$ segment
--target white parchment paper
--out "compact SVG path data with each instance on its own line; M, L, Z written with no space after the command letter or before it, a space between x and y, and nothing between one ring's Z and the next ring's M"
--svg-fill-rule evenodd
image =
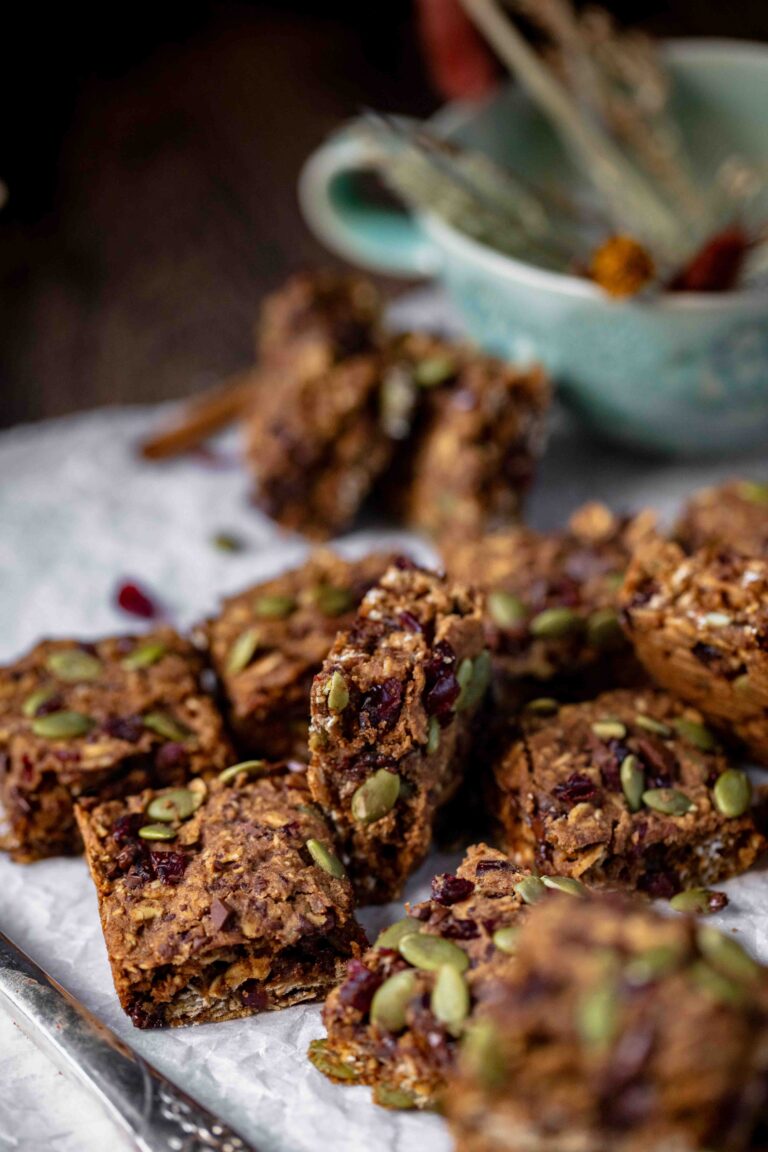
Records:
M183 628L216 608L218 598L300 561L306 549L301 539L281 534L247 502L248 480L237 464L235 435L223 439L217 467L191 457L154 467L138 460L134 444L158 419L157 409L108 409L0 434L0 660L11 659L43 635L84 636L135 629L136 622L116 610L112 594L120 580L137 579L162 600L173 622ZM136 1031L120 1010L114 994L99 925L95 897L83 860L56 860L22 867L0 858L0 923L4 931L145 1057L228 1120L264 1152L443 1152L451 1147L443 1122L435 1116L395 1115L373 1107L367 1089L332 1087L305 1059L307 1044L322 1032L318 1006L302 1006L249 1019L157 1033ZM598 497L623 510L651 503L669 515L689 489L737 473L761 477L760 462L660 464L588 442L558 416L530 509L536 526L551 528L583 500ZM121 1138L79 1087L70 1086L0 1011L0 1150L83 1152L122 1148ZM725 886L732 903L714 922L739 933L742 941L768 961L768 877L758 870ZM425 292L397 309L396 321L449 323L450 317L439 297ZM371 527L343 540L342 549L357 554L385 540L415 543L411 537ZM432 856L408 887L408 898L426 896L430 876L455 862ZM237 534L247 544L243 553L223 553L212 547L211 538L222 530ZM372 932L400 915L399 905L366 911L362 917Z

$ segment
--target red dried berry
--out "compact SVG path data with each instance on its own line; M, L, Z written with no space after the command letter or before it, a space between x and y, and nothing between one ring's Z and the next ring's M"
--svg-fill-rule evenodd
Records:
M150 855L152 868L157 878L163 883L169 885L174 885L180 883L190 858L184 853L171 850L151 850Z
M145 730L141 716L130 716L128 717L110 717L103 724L104 731L113 738L122 740L128 743L137 743Z
M255 981L251 980L242 985L240 989L240 995L242 1003L251 1010L256 1011L261 1011L267 1008L269 1003L269 998L267 993L264 988Z
M391 677L381 684L373 686L366 695L360 708L360 728L376 728L382 725L387 729L391 728L398 718L402 704L403 685L397 678Z
M553 787L553 796L570 806L585 802L594 801L599 795L598 789L592 780L583 774L579 773L574 773L563 782Z
M424 701L425 710L429 716L436 716L441 725L445 726L451 719L454 705L460 693L460 686L455 673L456 655L451 646L445 641L441 641L435 647L425 666L425 677L426 683Z
M699 292L719 292L733 289L737 283L749 245L748 237L740 227L730 227L723 230L712 238L697 252L689 263L674 279L669 288L674 291Z
M382 975L372 972L358 960L351 960L347 967L347 976L339 990L339 998L342 1004L362 1013L369 1011L373 996L382 982Z
M116 594L116 602L119 608L125 612L144 619L153 619L159 615L159 608L145 591L137 584L133 582L124 582L118 588Z
M434 877L431 887L433 900L443 905L452 905L468 898L474 889L474 885L471 881L446 873Z
M143 814L138 813L127 815L123 815L117 818L112 826L112 836L116 844L121 845L137 838L139 829L145 821Z

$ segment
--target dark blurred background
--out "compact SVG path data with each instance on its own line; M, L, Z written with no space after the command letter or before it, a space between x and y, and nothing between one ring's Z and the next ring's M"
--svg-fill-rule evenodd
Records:
M364 105L422 115L443 101L424 61L411 0L361 4L344 0L235 3L190 0L183 6L156 3L49 7L16 5L4 15L0 76L4 113L0 173L10 192L0 218L0 423L6 425L110 402L149 401L187 394L250 362L254 316L262 295L297 267L331 261L306 230L298 213L294 184L303 158L337 125ZM748 0L730 6L710 0L619 2L604 4L622 19L660 35L701 35L768 39L768 2Z

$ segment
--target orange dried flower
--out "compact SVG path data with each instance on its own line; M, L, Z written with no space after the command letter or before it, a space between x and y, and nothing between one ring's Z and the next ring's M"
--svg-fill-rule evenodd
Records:
M609 295L616 298L630 297L641 291L655 276L655 265L649 252L635 239L627 235L615 235L604 242L593 254L588 275Z

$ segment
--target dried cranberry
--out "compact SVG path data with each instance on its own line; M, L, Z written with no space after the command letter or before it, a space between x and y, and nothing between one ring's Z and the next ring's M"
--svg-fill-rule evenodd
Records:
M411 558L406 555L402 554L395 557L392 562L394 567L403 571L415 570L417 566Z
M710 911L714 913L723 910L729 903L729 899L726 893L721 891L710 891L707 903Z
M188 767L189 761L188 750L179 742L170 741L160 745L155 754L155 766L160 771L167 771L173 769L184 769Z
M391 728L398 718L402 704L403 688L402 682L393 676L380 684L373 686L365 696L360 709L360 728L376 728L383 725L387 729Z
M453 713L453 707L460 693L460 686L455 673L456 655L451 646L445 641L441 641L435 647L425 666L425 675L426 683L424 705L427 714L436 716L441 725L445 726L450 720Z
M40 717L62 710L64 706L64 701L62 696L58 693L54 693L41 702L35 711L35 716Z
M479 936L480 932L478 924L473 920L468 918L460 919L449 918L440 927L440 932L443 937L464 940L473 939Z
M162 1014L154 1005L145 1005L140 1002L136 1002L129 1008L128 1012L135 1027L142 1029L161 1027L165 1024Z
M512 870L517 871L516 866L509 861L503 860L490 859L480 861L476 868L476 875L479 877L487 873L495 871L505 871Z
M117 818L112 826L112 837L117 844L121 845L137 837L139 828L146 822L142 813L135 813L128 815L123 815Z
M474 884L470 881L448 873L436 876L432 881L432 898L438 903L445 905L451 905L467 899L474 889Z
M669 286L672 291L699 292L717 292L732 289L737 283L749 245L748 237L740 226L731 226L723 229L704 244L683 269L674 277Z
M421 623L414 614L407 610L403 610L399 615L399 623L404 630L413 633L420 633L423 631Z
M175 885L180 882L189 861L187 854L171 850L151 850L150 854L152 868L157 878L163 883L169 885Z
M669 900L679 890L680 886L675 875L669 872L660 870L655 872L646 873L641 879L638 886L654 898Z
M140 739L145 730L143 722L141 717L136 715L125 717L110 717L104 722L103 729L111 738L122 740L128 743L137 743Z
M358 960L351 960L347 967L347 976L339 990L339 998L342 1004L362 1013L367 1013L370 1007L373 996L382 982L382 976L377 973L372 972Z
M250 1009L256 1011L261 1011L267 1008L269 1003L269 998L266 990L257 981L251 980L243 984L240 988L240 997L243 1004Z
M159 609L148 594L135 582L127 581L119 586L116 593L116 603L125 612L144 619L153 619L159 615Z
M599 790L590 778L580 773L573 773L564 781L553 788L553 795L559 800L571 806L581 803L596 800L599 794Z

